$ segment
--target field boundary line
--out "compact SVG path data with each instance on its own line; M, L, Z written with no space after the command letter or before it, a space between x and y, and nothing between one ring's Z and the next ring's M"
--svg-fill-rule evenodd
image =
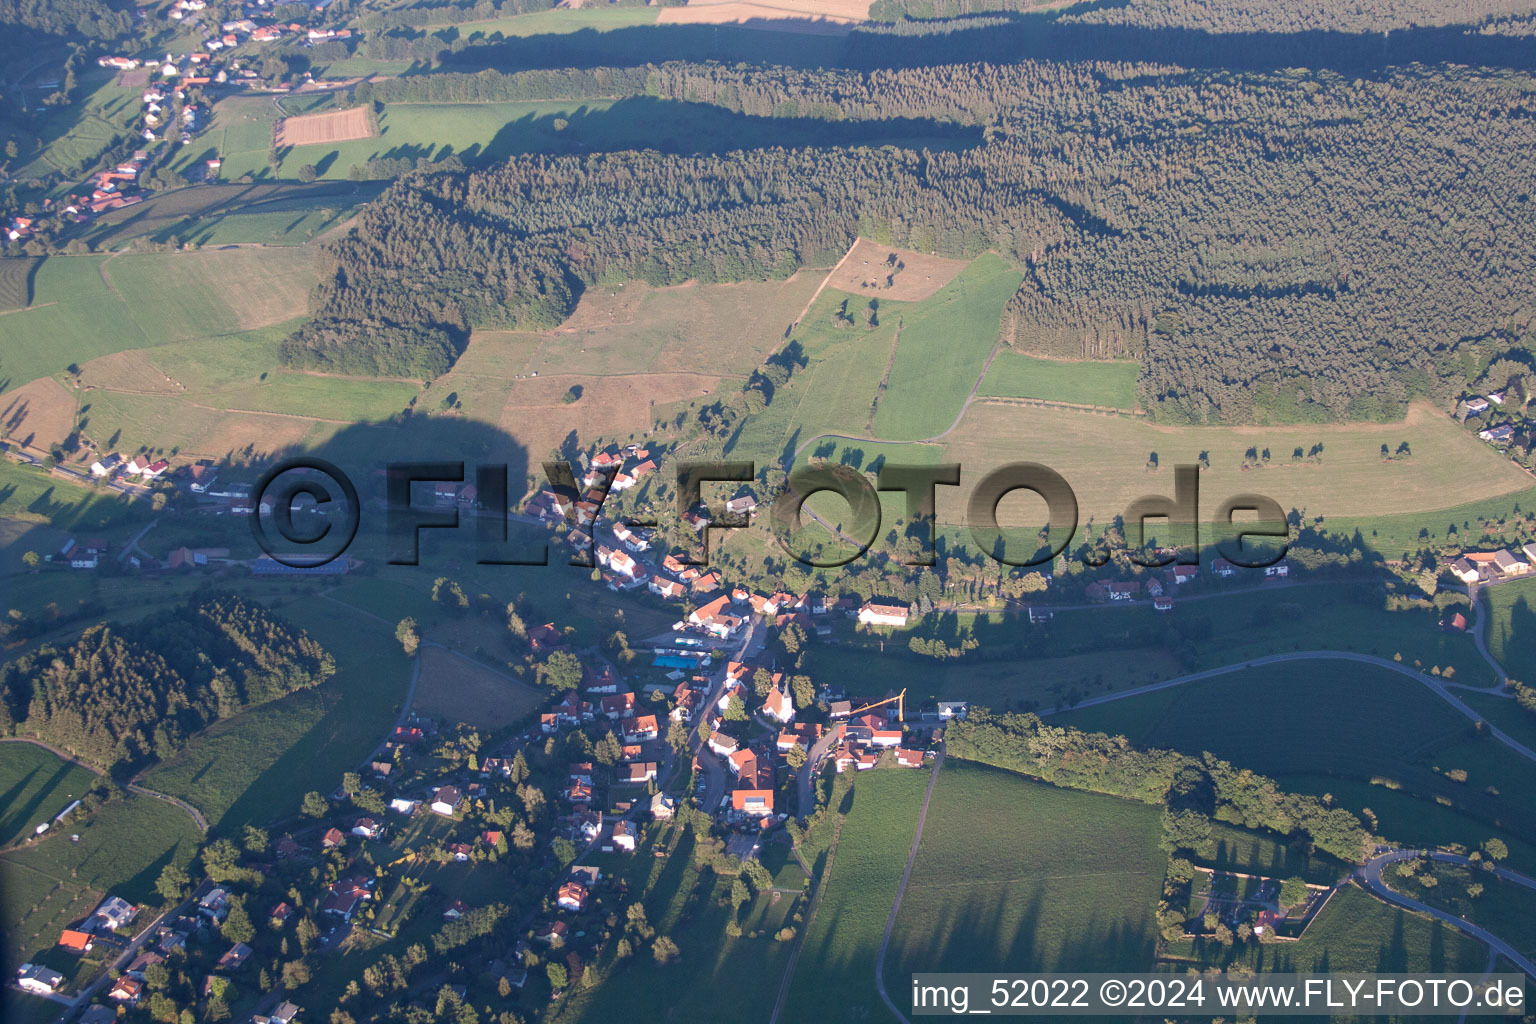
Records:
M858 244L860 238L856 237L842 257L827 273L800 313L790 325L790 331L798 326L817 300L822 292L835 274L852 255Z
M817 885L812 897L811 904L800 933L791 952L772 1013L768 1024L777 1024L786 1003L799 957L821 904L824 893L831 880L836 851L845 819L838 815L821 880ZM797 848L794 858L804 867Z
M932 793L944 759L944 752L942 746L935 757L935 762L930 774L908 858L896 893L877 955L875 970L875 980L878 993L891 1012L904 1024L910 1024L908 1018L898 1008L889 996L884 983L884 967L892 934L899 910L918 852Z

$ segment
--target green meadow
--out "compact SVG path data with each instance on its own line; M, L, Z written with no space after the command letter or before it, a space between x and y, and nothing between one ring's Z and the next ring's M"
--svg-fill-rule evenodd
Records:
M1536 685L1536 579L1501 584L1484 589L1481 597L1488 620L1486 641L1490 651L1501 663L1510 677L1531 685Z
M1008 349L999 352L978 393L983 396L1024 398L1131 410L1138 407L1136 386L1139 370L1135 363L1120 361L1067 361L1040 358Z
M1311 661L1259 668L1054 716L1062 724L1124 736L1136 744L1199 754L1206 752L1275 778L1285 788L1331 796L1334 802L1362 814L1368 808L1379 820L1374 832L1392 840L1478 845L1488 834L1511 834L1529 842L1536 839L1526 808L1536 799L1536 769L1490 737L1477 735L1470 722L1424 687L1387 670L1345 662Z
M873 980L878 951L916 828L916 821L929 775L926 771L892 769L867 772L857 778L850 793L848 813L828 872L820 862L822 901L807 929L785 1009L784 1020L873 1020L884 1011Z
M1156 933L1155 913L1168 859L1159 848L1160 811L1138 802L1056 788L1002 770L947 760L935 788L919 851L893 933L885 977L903 979L915 971L1009 971L1146 970L1152 966ZM899 1006L908 1006L904 985L893 987Z
M72 801L83 796L96 777L89 770L61 759L47 750L25 742L0 743L0 848L32 835L35 826L50 821Z

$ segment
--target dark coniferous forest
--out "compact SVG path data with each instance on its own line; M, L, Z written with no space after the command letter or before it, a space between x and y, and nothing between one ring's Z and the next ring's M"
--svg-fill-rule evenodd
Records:
M104 768L131 767L176 753L192 733L219 719L325 681L334 671L334 659L303 631L256 605L229 594L196 597L185 605L129 625L102 623L87 628L74 643L59 647L48 645L4 665L0 683L0 731L34 736Z
M1416 395L1448 401L1497 358L1522 359L1533 299L1536 233L1529 230L1536 165L1536 88L1524 72L1439 66L1353 76L1324 71L1195 71L1153 64L1024 61L867 71L770 69L676 62L649 68L643 89L658 100L705 103L753 117L820 121L830 140L851 124L904 119L976 128L977 141L935 151L867 147L761 148L700 156L651 152L521 157L492 168L408 175L369 208L354 233L334 246L335 265L318 290L317 317L283 347L291 365L430 378L448 368L473 326L543 328L561 322L587 285L635 276L656 284L774 277L835 260L855 236L959 257L994 248L1028 268L1002 329L1019 349L1051 356L1140 358L1142 402L1160 419L1199 422L1393 417ZM389 87L430 93L471 88L500 97L528 90L636 89L636 74L612 74L427 76Z

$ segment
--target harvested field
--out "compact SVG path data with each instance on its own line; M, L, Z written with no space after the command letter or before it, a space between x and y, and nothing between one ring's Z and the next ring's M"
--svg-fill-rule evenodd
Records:
M350 109L285 118L278 122L275 133L275 144L280 147L325 144L369 138L376 133L367 107L358 106Z
M544 694L527 685L515 682L480 665L471 659L440 647L426 647L421 651L422 669L413 703L413 709L429 716L455 722L464 722L478 728L496 730L516 723L543 703Z
M531 457L537 459L560 444L573 430L584 446L599 437L622 437L632 434L641 435L650 432L654 407L714 394L720 383L719 377L700 374L678 373L670 374L638 374L615 377L550 376L516 381L498 419L498 425L527 447ZM580 400L566 405L560 399L573 384L583 388Z
M968 264L964 261L893 248L860 238L846 257L826 280L828 287L862 296L895 301L920 301L931 296L957 276Z
M739 24L749 27L761 27L781 31L834 35L845 34L853 24L866 20L868 4L808 1L793 7L727 0L727 2L662 8L657 20L657 24ZM828 14L825 9L860 9L860 13L852 16Z
M0 406L0 434L40 449L61 441L75 428L76 397L54 378L45 376L6 394Z
M732 12L740 14L750 10L749 18L764 19L819 19L836 24L850 24L868 20L869 0L690 0L685 6L662 8L658 23L720 23L745 19L739 16L727 16Z

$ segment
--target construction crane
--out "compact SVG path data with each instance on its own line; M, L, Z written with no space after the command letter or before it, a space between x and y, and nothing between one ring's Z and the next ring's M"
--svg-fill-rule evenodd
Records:
M906 692L905 688L895 695L850 711L850 717L854 717L887 704L894 702L898 705L898 721L904 722L904 697Z

